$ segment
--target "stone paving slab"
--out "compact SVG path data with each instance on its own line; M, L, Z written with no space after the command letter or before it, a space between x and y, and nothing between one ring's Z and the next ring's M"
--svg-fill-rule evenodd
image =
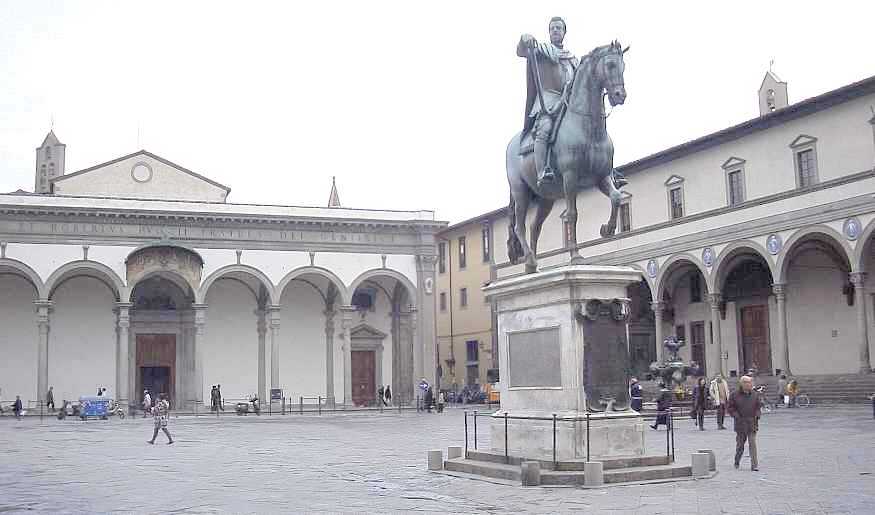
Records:
M140 419L93 421L0 418L0 512L256 513L305 512L543 513L675 514L790 514L875 513L875 424L869 407L837 407L779 411L763 418L759 435L760 473L749 472L746 458L740 471L732 470L733 431L716 431L713 418L707 431L694 430L690 419L677 421L677 462L688 463L690 453L701 448L715 449L719 472L714 479L587 490L576 488L522 488L427 472L426 450L464 444L462 413L454 409L441 415L408 413L201 418L185 417L172 419L170 428L179 443L148 445L152 421ZM648 454L664 450L664 433L647 430ZM482 424L477 442L488 448L488 424Z

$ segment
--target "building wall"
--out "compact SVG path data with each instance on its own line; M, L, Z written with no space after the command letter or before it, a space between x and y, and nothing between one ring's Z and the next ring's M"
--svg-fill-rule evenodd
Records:
M115 380L117 341L115 307L115 295L105 284L93 278L78 276L64 282L54 291L50 323L48 354L48 384L53 387L56 401L77 399L83 395L96 395L98 386L108 388L110 394L119 390ZM36 358L28 369L33 375L36 371Z
M316 397L326 395L326 366L324 301L319 293L303 281L294 281L286 288L281 300L281 316L280 381L285 394L293 400L301 396ZM339 313L335 317L334 354L334 372L335 398L342 398L343 386L343 365L341 317Z
M18 276L0 274L0 338L0 353L3 357L0 399L4 402L14 400L16 395L20 395L24 403L36 399L37 381L35 364L38 360L36 343L38 331L33 302L37 297L34 287L26 280Z

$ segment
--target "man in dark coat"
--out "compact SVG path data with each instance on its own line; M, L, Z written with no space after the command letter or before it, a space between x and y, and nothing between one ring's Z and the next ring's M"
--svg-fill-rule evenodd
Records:
M642 410L643 404L642 388L637 379L633 377L631 380L630 392L631 406L632 409L639 412Z
M701 430L704 430L704 413L709 407L709 387L704 377L700 377L693 392L693 404L692 408L696 418L697 424Z
M660 394L657 400L657 408L658 414L654 425L650 426L652 429L657 430L660 424L665 424L668 429L669 423L668 411L672 405L672 396L671 392L665 384L662 383L659 385L660 389Z
M744 376L740 378L738 390L731 395L727 407L727 411L734 419L734 426L736 434L736 450L734 462L735 469L739 469L741 456L743 455L745 442L747 442L751 461L751 471L758 471L756 436L758 429L758 423L761 413L761 403L759 395L753 391L753 379L749 376Z

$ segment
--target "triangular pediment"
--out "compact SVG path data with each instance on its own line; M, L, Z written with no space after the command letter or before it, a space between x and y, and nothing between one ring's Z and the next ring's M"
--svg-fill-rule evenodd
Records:
M363 323L351 328L350 335L351 338L376 339L383 339L387 337L387 334L367 324Z
M63 195L92 196L123 198L141 198L146 199L224 202L230 190L230 188L145 150L140 151L69 174L63 175L52 180L54 192Z
M817 138L804 134L800 134L788 145L792 148L803 146L815 143L817 140Z
M678 175L674 174L673 174L664 182L665 186L671 186L680 184L684 182L684 178Z
M733 156L726 160L721 166L724 169L734 168L738 167L743 166L746 160L738 157Z

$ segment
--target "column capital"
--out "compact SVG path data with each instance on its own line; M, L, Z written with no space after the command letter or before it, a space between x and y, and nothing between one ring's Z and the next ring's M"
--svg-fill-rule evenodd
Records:
M773 283L772 286L772 291L775 296L777 300L782 300L786 299L787 285L784 283Z
M849 273L849 281L853 284L855 288L861 288L865 285L866 273L864 272L857 271Z
M718 292L713 293L709 293L708 298L709 302L712 309L719 308L719 307L723 300L722 294Z
M40 299L33 302L36 307L39 308L51 308L53 304L53 300L44 299Z
M133 303L129 302L117 302L115 303L116 309L129 309L133 307Z

